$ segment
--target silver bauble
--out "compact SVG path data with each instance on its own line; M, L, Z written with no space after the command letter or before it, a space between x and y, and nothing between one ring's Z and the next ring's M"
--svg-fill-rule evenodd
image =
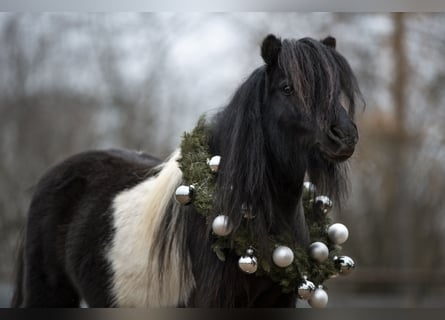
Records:
M215 155L217 156L213 156L208 162L208 164L212 172L216 172L218 171L221 158L221 156Z
M177 202L183 205L186 205L191 203L193 194L193 186L188 186L182 185L178 187L175 192L175 198Z
M256 272L257 270L257 260L255 256L247 255L245 256L241 256L239 259L238 264L240 269L244 272L248 274L252 274Z
M328 302L328 295L326 291L321 287L318 287L314 292L312 296L308 301L311 307L316 308L325 308Z
M323 213L327 214L331 209L333 205L332 201L326 196L320 195L322 196L317 196L315 199L315 204Z
M307 193L308 195L313 194L314 194L316 190L315 186L312 182L306 181L303 184L303 192Z
M338 270L340 275L347 275L353 271L355 267L355 263L351 257L347 256L335 256L334 259L334 263Z
M229 217L225 215L218 215L213 221L212 225L212 229L215 234L219 236L226 236L232 232L233 227L229 220Z
M319 262L323 262L327 259L329 255L329 251L327 246L324 243L320 242L313 242L309 247L309 253L311 257L315 260Z
M316 288L313 282L310 281L306 279L304 279L302 283L300 285L297 290L298 297L301 299L307 300L311 298Z
M272 259L273 257L273 261L277 266L282 267L286 267L293 263L294 258L294 254L292 250L289 247L285 246L278 246L278 247L274 249Z
M340 223L335 223L328 228L328 236L330 240L334 243L339 245L343 243L348 239L349 233L349 232L346 226Z

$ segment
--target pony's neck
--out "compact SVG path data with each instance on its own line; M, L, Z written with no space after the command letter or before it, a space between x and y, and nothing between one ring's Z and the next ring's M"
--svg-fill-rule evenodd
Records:
M266 135L265 144L266 169L267 171L268 182L272 187L271 191L275 202L275 206L291 210L297 206L301 196L304 179L307 169L307 149L301 141L303 139L291 130L284 130L280 133L269 130Z
M306 171L306 163L305 158L301 157L302 150L294 145L286 148L287 154L268 152L267 167L268 175L268 182L272 187L271 192L274 209L279 211L281 217L286 221L283 222L293 226L295 222L296 213L300 206L303 184Z
M305 154L303 148L294 144L290 146L284 146L282 141L279 143L269 141L265 143L265 151L263 155L264 166L262 176L264 177L263 184L268 186L262 190L269 190L269 194L265 195L260 193L256 195L259 201L268 202L274 218L271 222L271 230L279 232L286 228L292 229L296 230L301 217L301 198L305 173L306 175L307 163L306 158L301 156ZM223 150L228 148L222 148L221 134L219 131L217 136L211 136L209 146L212 154L219 154L223 159L228 156ZM288 139L285 141L295 141L295 139ZM255 162L250 165L255 166ZM237 173L242 175L242 172Z

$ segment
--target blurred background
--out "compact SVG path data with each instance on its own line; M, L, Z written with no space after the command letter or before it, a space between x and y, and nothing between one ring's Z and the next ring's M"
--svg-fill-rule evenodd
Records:
M358 149L350 161L351 193L341 212L332 212L334 220L346 224L350 230L350 238L342 251L355 259L357 267L353 274L326 282L329 294L329 307L443 307L445 303L445 110L445 14L382 13L376 14L298 13L199 13L27 14L0 13L0 306L7 306L10 298L14 260L18 238L23 228L33 188L39 178L50 166L72 154L89 149L116 147L139 149L160 157L166 157L179 143L183 132L192 128L201 112L213 113L228 102L234 90L254 69L262 64L258 49L262 39L270 32L282 37L299 38L309 36L318 39L331 35L337 38L337 48L348 60L357 76L367 104L366 108L357 112L360 140Z

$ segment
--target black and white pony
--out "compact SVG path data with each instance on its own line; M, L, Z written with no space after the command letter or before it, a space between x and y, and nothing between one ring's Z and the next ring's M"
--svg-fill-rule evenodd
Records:
M38 183L30 206L26 234L19 263L15 294L12 303L13 307L77 307L82 299L90 307L157 307L168 306L191 307L294 307L296 298L295 293L283 293L280 286L268 277L244 274L237 266L238 256L228 251L226 262L220 261L211 248L213 236L204 217L196 212L193 206L182 206L174 200L175 189L182 183L182 174L177 161L181 156L179 148L164 162L147 154L124 150L90 151L75 155L49 170ZM306 245L309 239L300 201L305 175L323 192L334 199L342 199L347 185L345 162L353 153L358 139L357 129L353 121L355 105L361 93L347 60L335 50L335 38L329 37L319 42L310 38L281 40L271 34L262 41L261 54L265 64L254 71L235 93L230 103L210 121L209 147L212 154L221 156L214 207L215 216L222 212L230 217L236 231L242 220L241 207L247 204L255 215L251 230L260 240L279 233L291 234L297 244Z

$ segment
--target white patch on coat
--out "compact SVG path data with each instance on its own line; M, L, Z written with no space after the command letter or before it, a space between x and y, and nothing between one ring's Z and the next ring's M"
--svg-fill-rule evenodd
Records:
M152 245L168 206L172 200L175 190L182 180L182 173L178 166L177 160L181 154L177 150L167 162L162 165L162 169L157 175L146 180L132 188L124 191L117 195L113 202L113 211L115 234L108 254L108 258L114 272L112 288L117 306L122 307L154 307L175 306L181 303L185 303L194 285L194 281L191 271L190 259L182 260L178 245L183 241L182 234L175 234L176 215L180 214L178 205L174 204L172 223L165 235L165 239L173 237L173 244L167 258L168 261L160 271L158 252ZM184 269L187 275L181 284L181 273Z

